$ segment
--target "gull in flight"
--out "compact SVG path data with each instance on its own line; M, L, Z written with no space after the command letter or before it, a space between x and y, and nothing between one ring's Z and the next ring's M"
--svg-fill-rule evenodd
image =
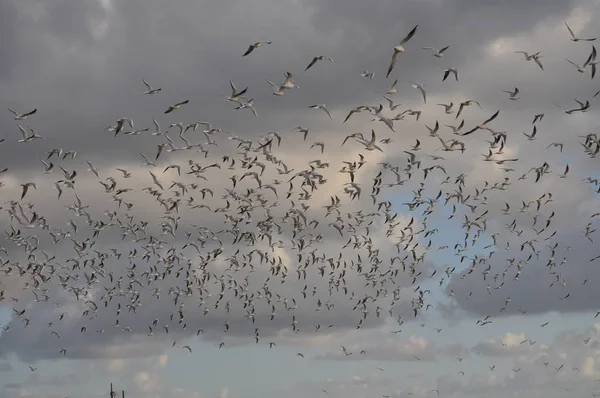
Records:
M391 86L386 92L386 94L391 95L398 93L396 87L398 80L396 79Z
M253 44L250 45L246 51L242 56L243 57L247 56L248 55L256 49L264 45L268 44L272 44L272 41L269 41L265 42L257 42Z
M284 94L284 90L281 86L281 85L276 84L268 80L266 80L273 88L274 90L272 94L278 96L283 96Z
M439 49L432 47L422 47L423 50L433 50L433 54L432 55L438 58L439 58L443 57L444 53L449 47L450 46L447 46L440 49Z
M14 120L24 120L29 116L34 114L37 112L37 108L32 110L32 111L22 114L19 113L9 108L8 107L8 111L9 111L15 115L14 118Z
M476 131L480 129L486 129L487 124L494 120L499 114L500 110L497 110L491 117L486 120L481 124L468 131L459 135L463 136L471 134Z
M471 105L474 103L478 105L481 109L481 106L479 102L474 100L468 100L460 103L459 110L455 118L456 120L460 115L461 113L465 106L466 107Z
M582 41L594 41L598 38L580 38L576 36L566 21L564 22L571 36L571 40L575 42Z
M168 107L168 109L163 113L167 114L177 109L180 109L182 105L189 103L189 100L185 100L185 101L180 102Z
M578 72L583 73L585 73L587 67L591 65L592 67L592 73L595 74L595 63L591 62L594 61L596 57L596 50L594 46L592 52L584 64L580 66L576 63L566 58L564 59L568 62L576 67Z
M456 68L449 68L444 70L444 74L442 82L443 81L445 81L451 73L454 75L456 81L458 81L458 72Z
M540 60L541 56L539 51L533 54L530 54L524 51L515 51L515 53L524 55L526 61L529 61L534 60L539 67L543 70L544 70L543 66Z
M281 84L280 88L283 89L287 89L298 88L300 87L293 83L293 77L291 73L289 72L285 72L285 74L286 80Z
M394 104L393 100L387 97L388 96L383 96L383 98L384 98L388 101L389 105L389 109L393 111L395 110L403 104Z
M333 63L333 60L329 57L321 55L313 58L313 59L310 63L305 69L305 71L306 71L312 67L317 61L326 60L327 60Z
M22 193L20 199L21 200L25 197L29 189L29 187L34 187L32 188L37 189L36 184L32 182L27 182L29 183L21 184L22 189Z
M365 71L361 72L361 76L363 77L370 78L368 79L372 80L375 74L376 73L370 72L367 70L363 70Z
M455 112L452 109L454 105L452 101L450 104L436 104L439 106L443 106L445 109L445 113L447 114L451 114Z
M259 118L258 117L257 113L254 107L254 98L250 98L245 102L240 102L239 106L233 109L239 110L240 109L251 109L251 110L255 116L255 117Z
M330 112L325 104L317 104L315 105L309 106L310 109L319 109L323 110L332 120L332 116Z
M372 135L370 141L368 141L365 139L360 137L356 137L358 141L365 146L365 149L370 151L377 150L383 152L381 148L380 147L376 145L376 136L374 130L372 130Z
M233 82L230 79L230 85L232 92L230 97L226 97L226 100L231 102L232 101L236 101L241 98L242 95L247 92L248 87L247 87L242 90L238 92Z
M361 113L361 112L370 110L370 108L368 106L362 105L351 110L345 119L343 123L344 123L355 113Z
M293 131L295 131L303 133L303 140L306 141L307 136L309 132L309 129L305 128L301 126L297 126Z
M164 134L161 130L161 128L159 124L156 120L157 119L153 118L153 123L155 127L155 131L151 134L154 136L156 136Z
M534 117L532 124L534 124L539 121L540 122L541 122L544 116L544 114L542 113L540 114L535 114Z
M519 94L518 96L519 90L516 86L514 89L514 91L502 90L504 92L510 94L509 100L516 100L520 99L520 98Z
M414 35L418 27L418 25L416 25L408 34L398 45L394 47L394 51L391 62L386 75L386 79L389 76L395 67L397 60L398 54L405 51L404 47L403 47Z
M27 126L31 133L29 135L21 125L17 125L20 131L22 138L23 139L18 140L19 143L23 143L30 142L36 139L42 139L45 138L41 136L34 131L31 127Z
M412 87L421 91L424 101L425 104L426 102L426 92L424 88L425 87L424 85L417 82L410 82L413 83L412 86Z
M162 89L163 88L158 88L154 89L144 78L143 81L143 82L147 89L147 91L144 91L143 94L149 94L147 95L155 94L159 93Z

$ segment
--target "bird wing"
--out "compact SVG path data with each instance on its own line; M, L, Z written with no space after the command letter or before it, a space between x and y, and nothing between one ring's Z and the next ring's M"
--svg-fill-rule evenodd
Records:
M409 41L414 35L418 27L418 25L416 25L408 34L400 43L400 45L402 45Z
M497 110L492 116L485 121L484 121L483 125L487 125L487 124L495 119L499 114L500 110Z
M305 71L312 67L318 60L318 59L316 56L309 64L305 69Z
M255 46L254 45L250 45L246 51L242 56L244 57L251 53L255 48Z
M389 76L395 67L398 55L398 52L394 51L391 62L386 75L386 78L389 77Z
M569 26L565 20L565 25L567 28L569 32L572 37L573 38L575 39L576 37L572 30Z

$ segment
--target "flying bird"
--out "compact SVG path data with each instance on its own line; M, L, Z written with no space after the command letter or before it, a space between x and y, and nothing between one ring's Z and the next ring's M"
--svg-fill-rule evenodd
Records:
M181 107L182 106L189 103L189 100L185 100L185 101L180 102L168 107L168 109L163 113L168 114L172 112L177 109L180 109Z
M321 55L314 57L307 67L306 66L305 71L306 71L316 64L318 61L327 60L333 63L333 60L329 57Z
M248 55L258 48L268 44L272 44L272 41L267 41L265 42L257 42L250 45L249 46L245 53L241 56L244 57Z
M396 64L398 55L406 50L403 47L414 35L418 27L418 25L416 25L408 34L398 45L393 48L393 53L391 62L386 75L387 79L391 73L394 69Z
M27 117L32 115L36 113L37 112L37 108L33 110L23 114L21 114L9 108L8 109L14 116L14 120L23 120L27 119Z

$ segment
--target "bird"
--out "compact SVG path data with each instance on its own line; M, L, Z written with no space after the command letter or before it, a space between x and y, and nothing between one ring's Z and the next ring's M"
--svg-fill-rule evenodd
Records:
M407 36L402 39L398 45L393 48L393 53L391 62L386 75L387 79L391 73L394 69L396 64L398 55L406 50L402 47L413 37L417 30L418 25L414 25L416 26L407 34Z
M168 107L168 109L163 113L168 114L177 109L180 109L181 107L182 106L189 103L189 100L185 100L185 101L180 102Z
M14 120L23 120L27 119L27 117L32 115L36 113L37 112L37 108L33 110L23 114L17 112L9 108L8 107L8 111L14 114Z
M456 81L458 81L458 70L454 68L448 68L450 69L445 69L442 81L445 81L451 73L454 75Z
M398 81L397 78L392 84L390 88L386 91L386 94L391 95L396 94L397 92L396 86Z
M571 40L575 42L582 41L587 41L589 42L594 41L598 38L580 38L576 36L566 21L565 20L565 25L571 37Z
M450 46L446 46L440 49L439 49L432 47L422 47L422 49L427 50L432 50L433 52L433 54L432 55L438 58L439 58L443 57L444 53L449 47Z
M36 183L30 182L28 182L24 184L21 184L22 190L20 200L23 200L27 193L30 187L31 187L37 190L37 188Z
M318 55L320 56L315 56L305 69L306 72L309 69L317 63L318 61L327 60L332 63L333 63L333 59L330 58L330 57L322 55Z
M410 82L412 83L412 87L419 90L421 93L423 97L424 103L426 103L426 92L424 87L425 87L424 85L417 82Z
M257 42L250 45L249 46L245 53L241 56L244 57L248 55L258 48L268 44L272 44L272 41L267 41L265 42Z
M150 95L160 93L158 92L162 91L162 88L154 88L144 79L143 78L143 82L146 87L146 91L143 92L143 94L145 94Z
M330 112L325 104L315 104L317 105L312 105L308 107L311 109L319 109L323 111L332 119L332 116Z
M237 91L237 90L233 82L230 79L229 83L231 88L231 95L225 99L228 101L234 101L234 102L239 100L242 98L243 94L245 94L248 88L249 87L247 87L240 91Z
M510 94L509 100L516 100L520 99L519 92L519 90L516 86L513 91L503 90L502 91L506 93Z

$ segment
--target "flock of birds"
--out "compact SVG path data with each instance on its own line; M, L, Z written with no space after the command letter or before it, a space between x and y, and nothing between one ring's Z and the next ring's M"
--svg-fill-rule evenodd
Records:
M552 280L547 294L566 300L577 292L559 289L567 285L563 273L570 248L560 241L552 190L519 203L501 200L520 187L554 179L570 179L569 164L545 162L523 170L520 159L504 155L510 140L540 141L544 114L533 115L532 132L523 134L499 130L500 109L474 124L465 120L471 107L485 108L477 99L437 104L450 121L426 125L427 133L410 145L402 137L400 123L411 117L417 123L428 109L403 109L392 97L398 93L395 80L379 104L355 106L339 124L366 114L377 123L369 132L354 132L342 138L311 134L310 128L299 126L287 132L269 132L254 140L226 132L206 121L176 121L179 109L191 105L187 99L162 108L168 129L152 118L153 127L139 128L131 118L121 117L105 130L117 146L124 135L163 140L135 166L97 167L90 161L81 166L75 148L52 148L52 138L34 129L38 109L23 113L9 108L22 138L5 137L0 144L15 140L21 146L47 141L39 172L24 181L0 160L0 195L5 233L0 249L1 301L13 307L13 321L3 326L2 334L23 333L26 328L45 328L51 338L43 343L44 357L70 356L71 345L60 334L74 328L92 344L96 335L106 333L172 337L171 345L193 352L187 338L211 332L220 347L226 347L227 335L249 336L275 349L277 331L316 333L335 328L336 311L355 312L355 328L386 317L401 325L410 318L426 319L425 313L435 309L431 285L451 297L455 292L447 287L450 278L460 278L485 289L483 294L503 296L502 286L516 283L532 262L546 265L536 270ZM468 173L452 174L452 156L474 156L498 166L494 175L480 185L470 184ZM600 138L592 132L573 145L571 137L530 148L534 151L556 151L554 160L571 145L594 160L600 153ZM230 80L230 94L224 100L259 117L248 88L239 89ZM417 25L394 47L386 78L390 77L418 35ZM503 306L476 323L483 327L503 312L527 311L508 297L502 297ZM266 80L276 97L300 88L289 71L281 83ZM581 73L596 74L596 50L593 44L583 65L567 60ZM320 54L309 61L304 72L327 66L336 67L332 58ZM597 212L580 232L593 249ZM485 154L468 151L475 137L490 137ZM561 110L568 115L584 113L592 107L590 100L576 100L578 107ZM406 146L403 160L385 157L388 145ZM541 52L516 51L544 71ZM252 43L243 55L257 57L271 41ZM308 106L335 122L337 118L325 103ZM427 259L433 251L444 256L446 266L438 269ZM143 80L146 96L162 96L162 89ZM451 46L422 48L441 60ZM338 153L328 156L330 146L352 147L342 160ZM444 69L442 79L460 80L457 68ZM46 308L43 324L30 315L39 305ZM600 181L592 175L583 182L600 194ZM594 42L597 38L580 38L566 25L572 42ZM413 81L412 86L428 103L425 85ZM520 100L518 87L504 91L510 101ZM307 162L292 152L304 144L304 156L319 157ZM321 323L302 323L312 310ZM438 149L426 155L423 142L432 142ZM374 73L366 71L360 76L373 80ZM409 198L399 206L394 197ZM555 363L555 372L563 370L563 364ZM51 195L41 186L55 189ZM600 262L600 255L588 261Z

